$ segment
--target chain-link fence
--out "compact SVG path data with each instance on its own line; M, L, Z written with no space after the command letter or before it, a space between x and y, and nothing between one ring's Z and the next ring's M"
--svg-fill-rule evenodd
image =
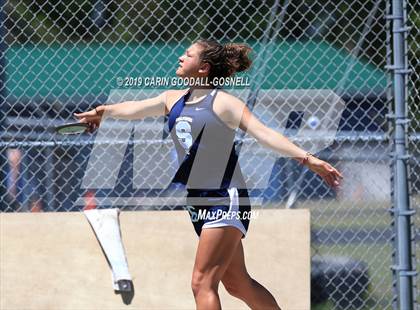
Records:
M408 67L411 71L407 83L408 92L407 96L408 106L408 117L409 121L408 130L408 150L410 157L409 173L410 179L409 187L411 198L411 208L416 211L413 222L413 265L418 266L420 262L420 249L416 242L419 238L420 234L420 217L419 213L420 201L420 114L420 65L419 61L420 57L420 3L417 1L407 1L408 24L409 30L407 37L407 51ZM417 274L415 285L417 290L414 292L416 300L420 296L419 292L420 286L420 278Z
M394 87L391 71L386 70L392 63L392 36L391 1L248 1L64 1L52 2L27 0L2 2L0 69L2 198L0 210L7 212L34 211L78 211L88 207L118 206L124 210L154 209L158 210L183 208L172 197L183 197L181 188L160 186L158 178L169 175L175 159L172 146L164 136L163 119L150 119L130 125L135 130L120 141L100 140L98 134L65 137L54 134L54 126L75 120L72 114L102 104L149 97L170 86L145 85L145 78L174 77L178 58L190 44L199 38L210 38L225 42L245 42L253 48L254 65L251 71L241 76L250 80L246 88L228 89L243 99L262 121L280 130L293 141L307 148L315 147L316 155L334 164L345 176L344 182L338 192L328 188L320 178L291 161L259 148L249 136L237 135L243 143L240 161L254 201L266 208L310 208L312 224L312 305L318 309L384 309L397 308L396 276L391 270L395 256L394 220L391 215L394 177L392 157L393 111ZM420 122L419 45L420 3L412 0L407 2L408 22L412 27L408 37L408 60L413 71L407 84L410 125L409 135L411 202L413 208L418 208L420 185ZM83 186L89 162L100 141L105 145L98 160L105 160L113 152L121 155L113 188ZM105 168L94 175L104 183L115 173ZM333 138L318 135L322 126L335 132ZM148 180L147 186L136 186L136 176ZM256 100L248 100L256 93Z

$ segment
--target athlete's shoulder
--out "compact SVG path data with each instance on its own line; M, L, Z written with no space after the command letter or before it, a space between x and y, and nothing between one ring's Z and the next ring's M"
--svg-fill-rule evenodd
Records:
M217 116L226 124L232 129L236 129L239 125L240 120L243 112L246 106L244 102L239 98L225 91L221 90L217 93L214 103L213 109Z
M217 93L215 100L216 105L217 105L223 108L223 110L236 110L239 108L243 108L245 104L241 99L233 95L228 92L223 90L219 90Z

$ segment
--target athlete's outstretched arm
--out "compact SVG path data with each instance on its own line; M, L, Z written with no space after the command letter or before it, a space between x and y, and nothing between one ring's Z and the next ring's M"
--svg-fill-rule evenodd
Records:
M328 163L319 159L312 155L308 156L306 151L297 146L280 133L266 126L258 120L242 101L236 98L230 101L233 103L229 105L230 115L233 119L233 122L238 124L239 128L240 128L252 136L261 144L276 151L281 154L295 159L299 161L304 161L308 168L322 177L329 186L338 186L342 176L340 172Z
M119 119L129 120L142 119L146 117L163 116L166 112L166 92L164 92L158 96L152 98L139 101L127 101L120 103L108 105L101 105L89 111L80 113L73 114L78 118L80 122L89 124L92 130L99 126L99 124L103 116Z

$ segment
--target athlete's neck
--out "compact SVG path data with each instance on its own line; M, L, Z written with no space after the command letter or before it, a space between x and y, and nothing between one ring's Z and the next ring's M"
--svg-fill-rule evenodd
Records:
M192 87L189 89L190 95L188 99L188 102L195 102L199 101L203 99L211 92L215 89L213 86L207 87L202 86L204 87Z

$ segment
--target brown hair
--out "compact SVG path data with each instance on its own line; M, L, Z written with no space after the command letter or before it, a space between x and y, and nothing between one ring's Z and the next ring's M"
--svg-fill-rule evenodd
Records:
M211 82L213 78L227 77L231 76L238 72L244 71L250 68L252 61L249 57L249 53L253 50L245 44L234 43L230 43L223 45L213 40L197 40L196 44L200 45L203 49L200 54L200 60L203 62L209 63L211 67L208 78Z

